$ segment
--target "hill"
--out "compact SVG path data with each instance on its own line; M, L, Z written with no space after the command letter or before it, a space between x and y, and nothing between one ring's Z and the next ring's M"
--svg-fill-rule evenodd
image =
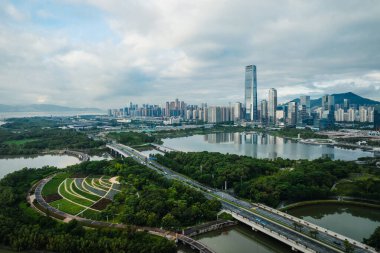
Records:
M359 106L368 106L373 105L380 104L380 102L362 97L356 94L352 92L333 94L331 95L334 96L335 104L343 104L344 99L348 99L350 100L350 104L355 104ZM320 107L322 104L322 98L317 98L319 99L311 99L310 104L311 102L311 107ZM298 98L293 100L291 100L299 103L300 99Z
M20 105L8 105L0 104L0 112L73 112L71 111L80 112L101 112L101 110L97 108L78 108L62 106L49 104L42 104Z

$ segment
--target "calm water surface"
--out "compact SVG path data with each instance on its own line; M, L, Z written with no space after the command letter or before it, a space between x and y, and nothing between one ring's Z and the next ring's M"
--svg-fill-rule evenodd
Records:
M47 165L54 166L59 168L63 168L67 166L79 163L80 161L79 159L73 156L65 155L36 155L38 156L20 157L0 157L0 179L4 177L5 175L14 171L19 170L26 167L31 168L40 168Z
M252 133L248 134L236 133L214 133L216 134L198 135L169 139L164 139L163 145L174 149L187 152L190 151L203 151L216 152L245 155L257 158L269 158L271 159L279 157L291 159L307 159L311 160L323 157L329 157L336 160L355 160L360 157L369 156L373 156L372 152L363 151L359 149L346 149L324 145L314 145L301 143L291 140L266 134Z
M359 241L362 241L363 238L368 238L380 224L380 210L364 207L349 205L327 204L313 205L296 208L288 211L288 213L303 219ZM201 235L196 238L212 249L219 253L248 252L263 253L286 252L291 252L289 247L273 239L258 232L253 231L248 227L243 225L239 225L223 231L215 231ZM189 249L181 247L178 252L184 253L193 252Z
M238 225L231 228L210 232L199 236L194 238L206 245L213 250L218 253L233 253L237 252L242 253L288 253L292 252L288 246L266 236L261 233L252 231L253 230L244 225ZM178 252L183 253L183 252L187 253L194 252L187 248L181 247Z
M319 205L312 205L296 208L288 211L288 213L303 219L351 238L361 242L363 238L368 238L380 224L380 209L369 208L350 205L327 204Z

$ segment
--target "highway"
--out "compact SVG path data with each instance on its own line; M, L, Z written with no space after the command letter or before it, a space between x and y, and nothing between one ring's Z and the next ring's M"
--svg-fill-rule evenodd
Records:
M227 193L204 185L183 175L173 171L155 161L150 160L145 156L136 150L124 145L116 143L106 145L111 149L125 156L129 156L138 162L163 175L168 178L180 181L203 192L209 198L216 198L221 202L224 209L234 213L260 226L264 227L270 231L274 231L281 236L300 245L305 248L307 252L346 252L345 240L351 243L355 253L368 252L377 252L373 248L336 233L307 222L261 204L253 204L238 198ZM318 231L314 239L311 235L312 231ZM299 224L298 230L295 230L294 223Z

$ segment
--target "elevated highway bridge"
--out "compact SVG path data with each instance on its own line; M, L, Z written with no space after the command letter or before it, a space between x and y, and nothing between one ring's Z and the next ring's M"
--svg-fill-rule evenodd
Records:
M310 253L313 252L344 252L363 253L368 252L375 253L376 249L357 241L311 223L269 207L259 203L250 203L222 191L203 185L198 182L171 170L155 161L146 159L144 155L130 147L117 143L107 144L108 148L124 157L131 157L141 164L143 164L168 178L180 181L203 192L209 198L215 198L222 202L222 211L231 214L234 218L251 227L254 231L259 231L290 246L293 250ZM348 248L353 249L350 252Z

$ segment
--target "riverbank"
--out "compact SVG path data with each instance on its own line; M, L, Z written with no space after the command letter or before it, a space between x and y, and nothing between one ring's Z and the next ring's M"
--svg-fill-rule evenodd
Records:
M380 204L367 203L363 202L356 201L340 200L334 200L328 199L330 200L318 200L304 201L295 203L279 208L280 211L287 211L300 207L316 205L325 204L332 204L336 205L336 204L357 206L366 207L378 209L380 210Z
M379 205L365 203L352 201L333 201L329 200L327 201L313 201L291 206L285 212L288 214L303 220L303 223L311 223L330 230L356 240L367 244L363 238L369 238L380 225L380 209Z

